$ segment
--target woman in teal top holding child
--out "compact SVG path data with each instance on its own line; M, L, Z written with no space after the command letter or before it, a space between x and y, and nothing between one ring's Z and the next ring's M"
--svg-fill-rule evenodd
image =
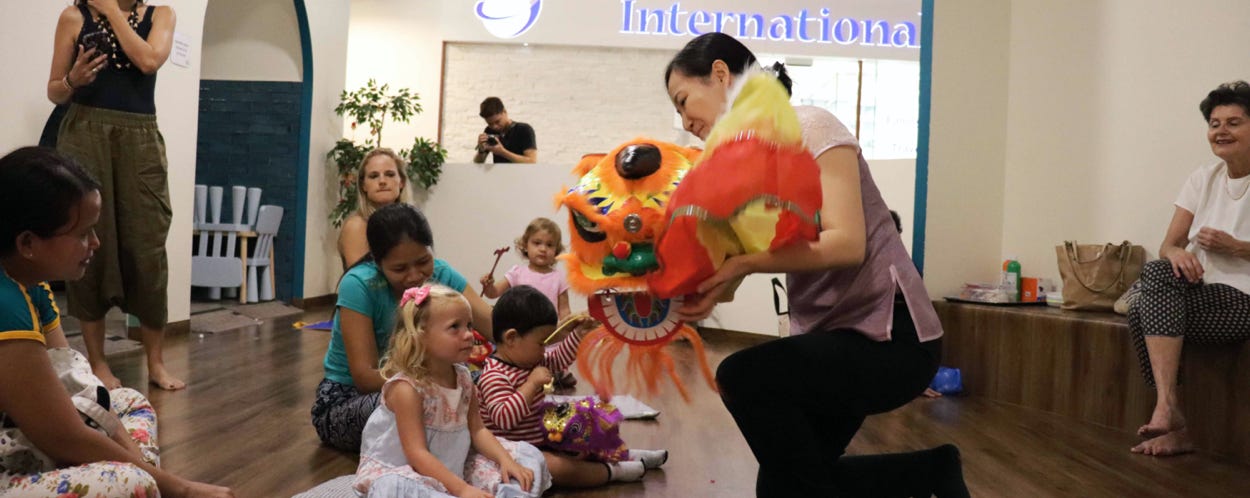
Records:
M0 236L0 384L0 495L30 497L88 496L106 498L127 498L144 496L191 497L233 497L229 489L189 481L159 469L155 412L143 395L127 387L104 391L103 382L92 374L85 358L69 348L48 281L81 279L100 242L94 231L103 207L99 183L74 162L48 148L25 147L0 158ZM80 411L94 423L88 426Z
M443 285L464 294L471 307L475 327L483 334L490 335L490 308L468 284L465 278L445 262L434 257L432 233L427 219L412 205L397 203L380 208L369 217L366 232L371 254L351 267L340 281L330 344L324 359L325 379L320 383L312 412L313 424L321 440L329 446L346 451L357 452L360 448L362 431L369 417L379 403L379 394L385 379L379 372L379 362L385 356L390 337L395 328L395 318L400 296L406 289L429 283Z

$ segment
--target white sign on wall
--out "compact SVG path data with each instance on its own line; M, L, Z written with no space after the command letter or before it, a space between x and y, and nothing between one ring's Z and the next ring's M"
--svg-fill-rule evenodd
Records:
M192 44L190 38L179 32L175 32L173 38L173 43L168 61L175 66L186 68L190 68L190 60L192 48Z
M746 0L561 0L443 0L441 11L443 39L450 42L527 43L562 45L676 49L700 34L717 31L732 35L748 44L753 50L798 55L883 59L918 60L920 40L920 0L780 0L766 2Z

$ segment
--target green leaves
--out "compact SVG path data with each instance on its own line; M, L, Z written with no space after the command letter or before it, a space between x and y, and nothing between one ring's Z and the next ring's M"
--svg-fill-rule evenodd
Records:
M365 124L369 127L369 135L362 144L357 144L352 140L340 139L326 156L329 163L333 164L337 171L339 201L330 214L329 219L335 227L341 226L343 220L356 210L358 191L356 181L363 158L368 152L381 144L383 127L388 117L393 121L407 123L415 115L423 112L419 95L404 87L391 93L388 84L378 85L374 79L370 79L365 86L351 92L344 90L340 96L340 102L334 110L337 115L353 118L353 130L356 123ZM409 163L405 171L410 181L426 190L437 184L447 152L439 143L416 136L411 149L402 149L397 154Z
M400 151L400 155L408 162L407 174L410 180L427 190L437 184L448 151L436 142L420 137L416 137L413 144L412 148Z
M336 143L334 148L326 154L326 158L329 163L337 166L337 185L339 197L339 201L330 214L329 219L336 228L341 226L343 220L351 214L357 207L358 188L356 184L359 168L364 157L373 147L368 141L363 145L358 145L348 139L340 139Z
M349 92L345 89L340 96L340 104L334 109L337 115L350 115L355 122L367 124L370 129L370 137L366 142L381 144L383 126L388 113L393 121L407 123L413 115L421 113L423 110L419 102L419 96L405 87L392 94L388 94L389 84L384 84L379 87L374 79L369 79L365 87Z

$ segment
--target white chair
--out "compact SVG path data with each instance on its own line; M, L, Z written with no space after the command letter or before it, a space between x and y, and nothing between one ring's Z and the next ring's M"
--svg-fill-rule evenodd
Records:
M200 232L199 244L192 260L192 286L209 287L210 299L220 299L222 288L242 288L245 274L241 258L236 255L236 243L243 213L241 199L234 203L239 208L234 212L235 224L220 223L223 187L214 186L207 189L208 199L197 195L196 217L200 219L197 227ZM211 222L203 218L205 210L203 204L207 199L211 204Z
M209 288L209 298L215 300L222 299L224 291L231 296L237 295L240 303L257 302L257 288L255 271L249 276L249 265L248 237L260 237L250 230L258 224L261 189L236 186L231 187L233 209L230 223L221 222L224 188L219 186L196 185L193 218L194 227L199 233L199 242L192 259L192 286ZM272 239L271 234L264 248L258 248L256 255L265 262L257 266L266 267L271 259ZM272 299L272 266L269 273L261 276L261 280L268 283L268 299ZM267 206L279 210L271 231L276 232L281 216L281 208L277 206Z
M274 299L274 268L272 259L273 251L273 240L280 227L284 210L281 206L271 205L260 206L254 229L257 235L257 241L252 257L246 261L248 277L247 286L244 291L247 295L248 302L268 301Z

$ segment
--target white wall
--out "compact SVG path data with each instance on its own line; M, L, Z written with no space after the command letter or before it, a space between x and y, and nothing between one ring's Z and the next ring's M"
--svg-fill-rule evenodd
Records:
M672 50L534 45L528 46L496 44L447 44L444 66L442 141L451 161L470 162L474 154L477 138L484 128L484 121L479 115L481 100L490 95L501 98L512 119L533 125L537 139L540 162L573 166L585 153L606 152L622 143L639 136L686 144L687 131L674 128L674 111L662 84L663 69L672 57Z
M0 79L0 103L5 112L0 112L0 155L18 147L37 143L46 120L54 106L46 97L46 84L48 79L53 46L53 36L60 12L67 6L69 2L27 2L20 0L0 0L0 10L20 15L0 15L0 59L4 65L4 77Z
M207 0L181 0L177 2L151 2L160 5L174 4L177 18L177 32L191 43L189 69L168 63L160 70L155 94L158 122L166 141L173 220L166 245L169 261L168 299L170 322L189 319L191 234L191 220L196 148L202 31ZM58 17L68 2L2 0L0 10L13 14L0 17L0 59L5 65L4 78L0 80L0 107L6 110L0 114L0 154L17 147L35 144L53 105L46 99L46 84L50 65L54 33Z
M347 45L346 88L352 90L359 88L372 78L395 89L406 87L417 93L424 111L407 124L388 122L383 132L384 145L398 150L410 146L414 137L419 136L435 139L438 133L438 124L443 40L440 14L442 2L427 0L415 2L410 0L356 0L352 2L349 37ZM367 130L363 125L355 137L362 142L366 138ZM350 137L351 131L346 127L351 123L349 118L344 123L344 135Z
M192 223L198 124L201 49L206 6L209 0L180 0L176 2L158 2L162 4L175 4L178 34L186 37L191 46L189 69L166 63L159 72L155 98L159 125L166 142L169 171L169 186L173 216L173 220L166 245L169 263L168 297L169 321L176 321L190 319L191 263Z
M963 282L992 280L997 274L996 262L1001 254L1003 227L1003 172L1006 155L1007 119L1007 87L1010 9L1008 3L997 0L944 0L935 2L929 175L925 253L925 281L931 296L937 298L957 290Z
M1228 0L1177 3L1158 0L1045 1L1012 1L1009 86L1002 244L1002 253L1019 255L1025 275L1058 276L1054 246L1065 239L1096 243L1128 239L1156 253L1174 209L1172 205L1184 179L1195 168L1218 161L1210 152L1198 103L1220 82L1250 78L1250 51L1245 50L1245 26L1250 19L1250 1Z
M348 23L352 10L348 0L317 0L306 2L313 56L313 95L309 158L306 222L303 297L310 298L335 293L337 280L341 273L341 267L336 246L337 232L327 221L329 212L337 201L336 175L326 163L325 154L343 134L343 120L334 114L333 110L343 89L347 58Z
M292 0L214 0L209 4L205 17L204 53L201 78L213 80L302 82L302 54L296 14ZM313 1L308 4L322 3Z

